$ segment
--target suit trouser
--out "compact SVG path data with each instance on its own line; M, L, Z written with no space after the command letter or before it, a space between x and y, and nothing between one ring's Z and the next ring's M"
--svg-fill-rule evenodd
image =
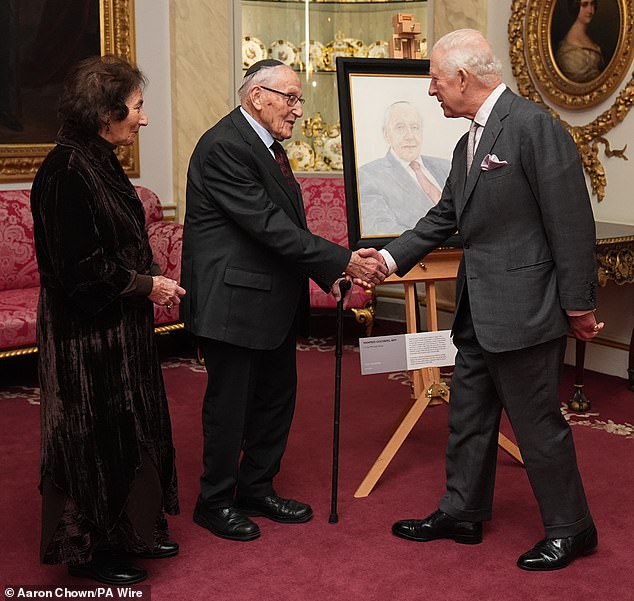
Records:
M201 498L208 507L220 507L232 504L236 496L262 497L274 493L272 480L279 471L294 412L297 380L295 330L291 327L291 331L281 346L273 350L255 350L205 338L197 338L208 376L208 383L203 402L202 420L203 424L203 473L200 480Z
M557 538L575 535L587 528L592 522L577 464L571 429L561 413L558 390L566 344L565 336L528 348L498 353L487 352L478 343L467 302L460 306L454 328L454 343L458 349L454 373L451 382L451 398L449 406L449 436L446 455L447 491L440 504L440 509L455 518L473 521L483 521L491 518L498 446L497 442L502 408L506 411L514 431L531 485L539 506L547 538Z

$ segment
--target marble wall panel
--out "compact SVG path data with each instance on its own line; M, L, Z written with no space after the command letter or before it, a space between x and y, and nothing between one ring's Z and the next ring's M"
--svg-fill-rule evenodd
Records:
M437 40L445 34L456 29L467 28L477 29L486 34L487 30L487 0L435 0L433 12L434 14L433 35L433 39Z
M179 221L183 219L185 208L185 193L188 162L195 144L203 133L229 111L233 104L233 62L231 54L233 41L231 3L227 1L211 0L181 0L170 3L170 33L171 57L173 151L174 198L178 207Z

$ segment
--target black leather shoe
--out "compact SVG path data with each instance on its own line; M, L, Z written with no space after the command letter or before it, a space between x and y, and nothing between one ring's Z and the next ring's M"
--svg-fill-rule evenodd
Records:
M598 542L597 530L593 524L585 530L577 535L563 538L551 538L540 541L529 551L519 557L517 564L521 569L532 571L545 571L561 569L565 567L578 557L591 554L596 549Z
M98 582L113 585L131 585L144 581L147 577L147 572L142 568L130 564L123 556L116 554L106 554L95 557L91 562L83 564L69 566L68 571L71 576L78 577L89 578Z
M136 557L147 559L159 559L172 557L177 555L179 551L179 545L175 542L167 540L155 546L151 551L132 554Z
M260 536L260 530L257 524L250 520L239 512L234 506L230 506L217 508L208 508L198 501L193 516L194 522L207 529L215 535L222 538L239 541L248 541L256 539Z
M250 516L260 516L265 517L277 522L286 523L303 523L309 521L313 515L312 509L310 505L291 499L285 499L274 494L263 497L243 497L236 500L236 506L242 514Z
M392 527L392 533L396 536L409 540L424 542L439 539L450 539L462 544L478 544L482 542L482 524L478 522L472 522L459 520L452 517L439 510L422 520L410 519L397 521Z

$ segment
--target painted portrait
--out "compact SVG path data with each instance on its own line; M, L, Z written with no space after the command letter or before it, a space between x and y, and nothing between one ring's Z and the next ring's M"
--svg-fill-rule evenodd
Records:
M551 30L551 41L555 62L563 76L576 83L584 84L598 78L610 63L618 44L621 18L618 3L614 0L558 0L554 8Z
M526 14L523 38L530 77L550 101L562 107L577 110L586 110L609 99L629 72L634 55L632 7L634 0L526 0Z
M53 141L58 128L56 111L64 77L71 66L86 57L100 53L100 29L99 2L94 0L3 0L0 4L0 38L4 47L0 57L0 144L45 143Z
M86 57L103 54L113 54L134 61L132 0L0 0L0 181L28 181L32 179L43 159L53 146L59 126L57 110L64 79L70 67ZM138 173L138 142L131 146L120 149L118 155L126 172L131 176Z
M446 119L437 101L428 94L430 81L428 61L411 61L400 59L342 59L338 66L346 75L339 85L346 194L350 243L356 246L380 246L410 228L438 202L450 169L452 152L457 140L469 129L465 119Z

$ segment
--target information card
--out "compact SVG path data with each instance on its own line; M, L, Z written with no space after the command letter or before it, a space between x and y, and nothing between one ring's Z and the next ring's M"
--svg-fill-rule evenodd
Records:
M423 332L399 335L363 338L359 339L362 375L418 369L425 367L439 367L453 365L455 360L456 349L451 340L449 329L440 331Z

